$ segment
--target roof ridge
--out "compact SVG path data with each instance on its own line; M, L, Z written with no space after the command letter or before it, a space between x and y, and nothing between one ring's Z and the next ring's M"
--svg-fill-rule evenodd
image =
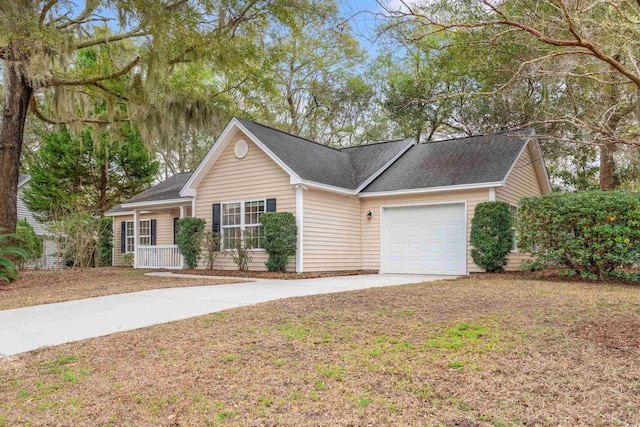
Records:
M495 132L482 133L461 137L444 139L442 140L422 142L418 145L433 144L442 142L459 141L472 138L474 138L490 136L507 134L511 132L518 132L518 133L529 130L535 131L535 129L531 127L526 127L522 128L503 131Z
M318 142L309 139L289 132L283 131L272 126L266 125L252 120L237 116L234 117L237 119L244 120L252 123L259 126L279 132L310 143L331 149L340 152L343 150Z
M389 140L383 141L379 141L368 143L353 146L345 147L341 148L340 151L348 150L349 149L366 147L375 145L379 145L388 143L399 142L413 139L411 138L400 138L398 139Z

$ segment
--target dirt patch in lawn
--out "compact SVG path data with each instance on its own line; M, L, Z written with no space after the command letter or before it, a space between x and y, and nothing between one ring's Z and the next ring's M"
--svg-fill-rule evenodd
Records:
M371 270L337 271L339 272L308 272L304 273L286 272L249 271L229 270L199 270L171 270L172 273L200 275L205 276L221 276L245 278L276 279L290 280L328 277L349 276L358 275L377 274L377 271Z
M630 353L630 357L636 357L640 352L640 322L634 319L630 320L624 319L613 320L598 322L589 322L578 329L578 333L592 341L598 346L609 349L618 350Z
M640 294L637 287L468 278L464 279L280 300L182 321L45 349L0 361L0 425L75 425L205 426L216 425L266 426L405 426L422 425L473 426L623 426L640 423L640 361L626 349L613 346L604 350L597 342L609 337L611 329L628 331L640 322ZM588 324L609 326L597 329L597 341L590 332L575 333Z
M10 284L0 284L0 310L67 301L78 299L154 289L236 283L233 279L217 280L204 277L200 279L170 278L145 276L143 271L124 268L106 267L102 268L55 270L36 270L20 272L18 280Z

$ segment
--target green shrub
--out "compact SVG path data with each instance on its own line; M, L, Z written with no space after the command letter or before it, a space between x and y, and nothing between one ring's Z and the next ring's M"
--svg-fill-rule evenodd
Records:
M262 247L268 252L269 257L266 263L267 271L276 271L285 272L287 264L290 258L295 255L297 242L297 229L295 217L291 212L270 212L262 215L260 219L262 224L262 232L261 239Z
M9 283L13 282L17 276L17 270L13 260L27 258L27 253L21 248L14 246L13 242L17 240L17 236L14 234L3 234L4 229L0 228L0 281L5 281Z
M125 267L133 267L134 258L134 254L132 253L126 253L122 255L122 266Z
M113 262L112 260L113 238L113 222L111 218L101 218L98 223L97 259L98 266L111 266Z
M202 231L200 235L200 239L204 253L203 257L206 262L208 269L213 269L215 261L221 250L221 237L220 233L215 233L207 231Z
M504 266L508 263L507 256L513 246L512 217L510 209L510 205L504 202L486 202L478 204L475 208L470 237L470 243L473 247L471 254L473 259L476 264L487 272L504 272Z
M82 212L73 212L48 225L48 230L58 245L59 251L58 255L66 259L68 266L74 266L82 268L90 267L95 265L96 239L98 232L98 220L88 213Z
M183 255L185 266L190 269L195 269L197 266L199 257L202 250L201 239L201 233L205 227L205 220L200 218L188 217L177 220L176 243L181 254Z
M36 234L33 228L26 219L17 220L16 228L17 246L25 251L27 255L26 258L19 261L19 265L21 269L25 267L25 262L28 260L34 260L40 258L42 255L42 243L40 239Z
M533 261L539 264L559 266L565 274L576 275L593 280L624 274L621 270L640 263L640 196L636 193L620 191L585 191L572 193L551 193L543 196L522 198L518 216L518 243L521 250L532 253Z
M254 238L243 234L243 238L235 240L235 247L231 249L228 253L231 257L233 262L237 265L240 271L245 271L249 269L248 267L252 260L252 250L254 242Z

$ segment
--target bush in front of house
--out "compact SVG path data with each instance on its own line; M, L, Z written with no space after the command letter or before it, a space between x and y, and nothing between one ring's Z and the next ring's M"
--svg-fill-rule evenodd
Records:
M187 217L178 220L176 224L177 229L176 234L176 242L179 252L183 255L185 266L190 269L196 269L202 249L201 240L201 233L205 227L205 220L200 218L191 217Z
M17 277L17 270L14 261L26 258L27 254L24 250L14 245L18 237L14 234L5 233L4 229L0 227L0 283L4 281L5 282L12 283Z
M113 222L111 218L104 217L100 219L98 223L97 257L97 266L112 266L113 232Z
M520 203L518 218L518 246L523 251L530 252L533 258L533 262L543 266L554 265L562 268L561 272L570 276L578 275L585 279L600 280L610 277L637 278L624 270L640 263L640 194L623 191L582 191L571 193L552 193L541 196L523 198Z
M297 231L296 220L293 214L289 212L269 212L261 215L262 230L261 241L262 247L268 252L269 257L265 265L269 271L285 272L287 263L291 257L295 255L297 243Z
M26 258L20 259L18 260L18 264L21 269L25 268L27 260L36 260L42 256L42 243L40 239L33 228L25 218L17 221L16 226L17 246L25 251L27 255Z
M504 202L485 202L479 204L475 207L470 236L470 243L473 247L471 251L471 256L476 264L487 272L504 272L504 267L508 261L507 257L513 246L512 215L511 216L510 205Z

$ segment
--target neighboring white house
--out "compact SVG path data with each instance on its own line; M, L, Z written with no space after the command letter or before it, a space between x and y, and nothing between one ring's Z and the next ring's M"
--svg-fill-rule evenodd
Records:
M17 219L21 220L26 218L27 222L32 226L36 234L41 240L43 250L42 257L29 263L29 268L34 269L52 269L64 267L64 260L56 255L58 248L55 242L47 237L46 225L35 219L32 212L27 208L22 199L23 195L23 190L29 186L29 181L31 177L28 175L20 175L18 185L17 212Z

